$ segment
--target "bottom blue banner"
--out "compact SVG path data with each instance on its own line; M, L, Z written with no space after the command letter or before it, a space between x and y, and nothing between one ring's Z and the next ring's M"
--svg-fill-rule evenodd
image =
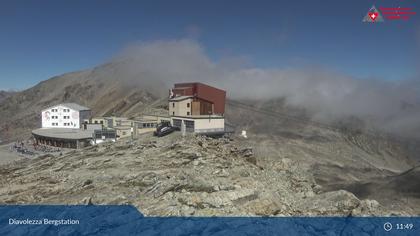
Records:
M86 205L80 206L34 205L26 206L0 206L0 235L120 235L257 235L420 235L420 217L144 217L135 207L127 205L111 206Z

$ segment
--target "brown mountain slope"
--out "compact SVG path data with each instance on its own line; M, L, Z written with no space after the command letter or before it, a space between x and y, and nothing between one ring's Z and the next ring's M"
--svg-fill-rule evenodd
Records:
M0 91L0 103L2 102L9 97L16 93L17 92L11 91Z
M114 115L134 116L142 112L146 112L153 113L156 109L152 105L159 103L163 90L163 86L157 82L151 82L143 83L139 81L135 83L126 78L114 75L119 74L119 67L114 64L108 64L89 70L69 73L46 80L29 89L14 94L0 103L0 140L5 143L18 139L25 138L30 134L30 130L40 125L40 111L44 108L58 103L67 102L73 102L90 107L94 115L98 116L116 114Z

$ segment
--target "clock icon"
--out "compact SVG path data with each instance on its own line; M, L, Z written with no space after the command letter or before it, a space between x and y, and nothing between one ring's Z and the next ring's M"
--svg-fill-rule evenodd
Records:
M383 227L385 231L389 231L392 230L392 224L390 222L386 222Z

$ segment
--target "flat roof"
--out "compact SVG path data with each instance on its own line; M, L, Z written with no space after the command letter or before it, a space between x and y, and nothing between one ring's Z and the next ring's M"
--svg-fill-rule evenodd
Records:
M32 131L32 134L39 136L51 138L62 139L78 140L83 139L87 139L92 138L93 130L71 129L73 128L40 128Z
M126 125L123 125L119 126L114 126L113 129L117 130L118 129L119 130L130 129L133 127L131 126Z
M170 98L169 101L179 101L191 98L193 98L193 96L178 96L176 97Z
M49 109L50 109L57 106L63 106L77 111L81 111L90 110L90 108L74 103L62 103L58 104L55 105L51 106L50 106L44 109L43 110L43 111Z
M138 120L133 120L134 122L139 123L155 122L158 122L158 119L140 119Z
M188 116L171 116L171 118L176 118L193 119L224 119L224 116L216 115L192 115Z

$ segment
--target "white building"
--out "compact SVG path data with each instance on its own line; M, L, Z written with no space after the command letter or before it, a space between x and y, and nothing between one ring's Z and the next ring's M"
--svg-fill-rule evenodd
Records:
M73 103L63 103L50 107L46 109L42 110L42 128L68 128L77 129L81 128L83 123L85 119L89 119L91 115L91 111L89 108Z

